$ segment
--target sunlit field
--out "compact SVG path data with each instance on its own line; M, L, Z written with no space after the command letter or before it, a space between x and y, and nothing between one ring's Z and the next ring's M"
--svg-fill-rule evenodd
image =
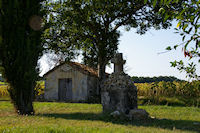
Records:
M90 132L111 133L109 132L116 133L130 132L139 133L146 133L150 132L155 133L171 133L169 132L182 133L186 132L191 133L196 133L200 132L200 108L190 107L151 106L140 106L138 107L147 110L152 118L148 120L142 121L131 121L124 119L117 118L113 118L107 114L102 114L102 106L99 104L88 104L66 103L34 102L35 112L35 116L18 116L14 111L13 105L8 101L0 101L0 132L9 133L22 133L20 132L29 133L38 133L42 132L44 133L48 132L55 133L78 133L76 132L85 133Z

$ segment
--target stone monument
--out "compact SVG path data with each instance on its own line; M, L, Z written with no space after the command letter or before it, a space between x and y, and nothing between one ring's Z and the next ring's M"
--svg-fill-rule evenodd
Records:
M128 115L130 111L130 110L137 109L137 89L132 80L130 76L124 73L123 68L124 63L127 61L123 60L122 53L117 53L113 59L112 58L111 62L114 63L114 71L104 82L101 88L101 101L103 108L103 112L116 112L116 111L122 114Z

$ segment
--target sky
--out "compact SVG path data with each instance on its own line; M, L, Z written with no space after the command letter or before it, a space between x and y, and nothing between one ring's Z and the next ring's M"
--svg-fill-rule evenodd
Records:
M118 52L123 53L123 56L126 61L126 63L124 67L126 73L127 73L131 76L142 76L146 77L147 76L151 77L156 76L174 76L180 79L182 79L187 80L186 75L185 73L180 73L180 71L175 68L169 67L171 66L170 62L176 60L182 60L186 63L188 62L188 58L185 58L183 54L182 47L178 47L177 50L173 50L165 53L159 54L158 53L166 51L165 48L169 46L173 46L182 42L182 38L179 34L173 33L175 32L174 28L176 27L175 23L174 23L171 29L163 30L151 30L147 31L144 35L140 35L136 33L134 29L127 31L121 28L120 31L121 31L121 35L119 43L119 48ZM47 63L44 56L40 61L40 63L42 67L41 74L39 75L42 75L50 69L47 64ZM109 67L107 67L106 71L110 73L114 72L113 71L113 64ZM197 72L200 73L200 70L198 69ZM195 62L197 62L196 59Z

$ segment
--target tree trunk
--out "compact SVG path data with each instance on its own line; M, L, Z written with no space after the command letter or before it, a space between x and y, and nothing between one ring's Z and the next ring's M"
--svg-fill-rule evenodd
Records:
M17 113L21 115L34 115L33 104L32 106L33 99L31 95L29 93L29 97L25 92L27 92L22 90L20 92L20 96L18 97L20 97L18 102L20 102L15 105L17 110Z
M34 111L32 101L33 103L34 91L33 93L34 89L33 85L32 87L29 85L28 89L23 88L23 86L19 87L21 88L14 86L16 87L13 87L9 89L10 95L12 102L14 105L16 112L20 115L34 115ZM26 82L25 80L24 82Z
M101 89L104 83L104 81L106 78L105 70L106 64L104 60L103 62L103 59L99 57L98 60L98 71L99 85L99 92L100 102L101 100Z
M102 60L104 59L99 58L98 61L98 76L100 81L103 81L106 77L105 71L106 65L105 61Z

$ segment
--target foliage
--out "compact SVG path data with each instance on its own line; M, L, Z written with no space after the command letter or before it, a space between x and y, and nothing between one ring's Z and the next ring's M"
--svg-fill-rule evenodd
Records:
M166 17L169 16L173 17L177 22L177 28L175 28L176 32L174 33L179 33L182 38L183 43L176 45L175 45L172 47L167 47L166 50L178 49L177 48L177 47L182 46L182 49L185 57L188 57L189 59L190 60L195 58L196 59L200 62L200 5L200 1L198 0L185 0L184 4L183 2L182 5L183 9L182 10L178 12L175 10L167 10L163 8L160 8L160 13L166 16ZM176 67L181 71L185 71L188 77L198 79L199 81L200 77L196 72L196 65L193 61L188 63L187 65L184 64L182 60L178 61L171 62L171 67ZM163 1L162 2L161 4L165 6L169 6L170 3L176 3L180 1L181 0L171 0L167 3Z
M36 85L34 89L34 96L36 100L42 100L37 98L39 97L39 98L44 95L45 82L43 81L38 81L37 80ZM4 98L10 98L9 94L9 90L10 86L6 83L4 82L0 82L0 98L6 99Z
M149 98L153 100L153 103L158 104L162 104L160 103L164 100L168 101L167 100L166 98L174 98L181 101L179 103L183 105L192 106L200 106L200 83L199 81L187 82L175 82L177 81L172 82L168 82L160 81L162 82L144 83L136 83L135 85L137 86L138 90L138 95L139 97L143 97L143 99L147 99ZM146 103L148 102L147 100ZM165 104L167 104L166 102Z
M155 82L166 81L167 83L167 81L171 82L176 81L180 81L182 80L175 78L177 77L170 76L166 76L152 77L153 78L149 77L141 77L133 76L132 79L134 82L135 83L150 83Z
M46 81L37 81L36 86L34 90L35 90L35 96L43 95L44 94L45 82Z
M83 59L84 63L90 66L97 67L97 63L98 65L100 79L105 73L105 66L117 51L119 41L120 33L119 28L123 27L127 30L133 28L137 29L137 33L143 34L152 27L156 28L154 29L166 28L170 26L171 18L169 17L164 19L159 13L158 15L159 6L154 7L148 2L144 4L144 1L138 0L133 1L129 0L124 1L114 0L103 1L101 0L95 0L90 1L84 0L77 1L69 0L64 0L66 1L47 2L45 8L48 13L47 17L48 19L47 25L52 26L52 28L47 29L44 34L47 46L52 47L65 52L66 50L70 55L71 51L70 50L78 49L82 51ZM171 4L170 7L179 11L180 5L178 4ZM50 43L54 42L53 45Z
M0 98L3 97L9 97L8 87L10 86L7 85L0 85Z
M1 4L0 9L0 58L1 64L4 69L3 74L6 80L10 85L9 91L11 99L14 104L17 113L23 115L34 114L32 103L33 99L33 92L35 85L35 81L38 75L38 71L36 67L39 56L41 56L43 48L42 47L40 38L41 34L40 27L41 29L41 17L39 17L40 13L40 4L41 0L35 1L37 0L32 0L24 1L20 0L16 1L10 0L1 0L0 3Z
M122 133L126 132L135 133L147 132L162 133L192 133L200 131L198 123L200 123L200 117L199 108L189 107L180 107L158 106L140 106L138 107L144 109L151 114L149 115L156 118L145 121L132 121L122 120L118 118L114 118L108 115L102 113L102 106L99 104L86 104L64 103L59 103L41 102L43 103L36 102L33 107L37 110L35 116L28 117L24 116L18 117L16 115L13 111L12 105L8 102L0 102L0 132L9 132L20 133L24 132L35 133L39 132L52 133L56 132L63 133L69 132L76 133L82 132L86 133L90 132L111 133Z

